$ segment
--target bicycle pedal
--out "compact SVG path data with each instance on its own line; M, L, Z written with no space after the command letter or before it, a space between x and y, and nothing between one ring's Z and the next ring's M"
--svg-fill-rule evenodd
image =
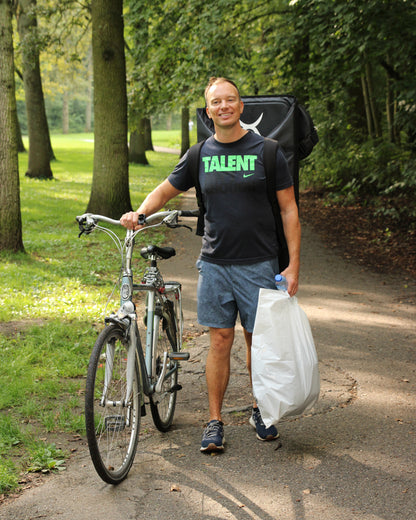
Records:
M184 361L185 361L189 360L190 356L189 352L170 352L169 354L169 358L173 360Z
M176 384L171 388L170 388L168 392L171 393L178 391L182 389L182 386L180 384Z

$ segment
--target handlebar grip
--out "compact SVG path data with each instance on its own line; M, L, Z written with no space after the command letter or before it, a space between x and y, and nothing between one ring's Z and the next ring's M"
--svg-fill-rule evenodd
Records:
M199 215L199 209L194 209L196 210L182 210L180 211L180 215L184 217L198 217Z

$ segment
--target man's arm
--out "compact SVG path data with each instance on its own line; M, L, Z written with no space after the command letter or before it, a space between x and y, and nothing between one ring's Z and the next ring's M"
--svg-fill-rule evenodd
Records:
M167 202L182 192L176 188L166 179L150 193L136 211L129 212L123 215L120 220L121 224L126 228L135 230L140 228L138 221L139 214L144 214L149 216L163 208Z
M295 295L298 289L300 264L300 255L301 229L298 212L298 208L295 199L293 186L286 189L277 191L276 193L280 209L284 232L289 252L289 265L281 274L287 279L288 285L288 291L291 296Z

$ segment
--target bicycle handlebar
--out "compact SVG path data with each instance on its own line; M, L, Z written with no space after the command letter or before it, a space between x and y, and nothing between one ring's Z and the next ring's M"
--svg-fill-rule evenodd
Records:
M193 210L168 210L155 213L147 217L144 215L139 215L139 224L149 224L156 220L160 220L160 224L164 223L169 227L177 227L177 217L181 216L184 217L199 217L199 209ZM92 231L99 221L114 225L121 225L120 220L112 219L103 215L88 213L76 217L76 221L78 222L81 232L80 234L85 233L89 233Z

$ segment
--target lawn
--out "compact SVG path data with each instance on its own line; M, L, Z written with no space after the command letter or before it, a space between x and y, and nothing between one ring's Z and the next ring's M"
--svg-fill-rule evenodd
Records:
M0 494L17 489L20 475L28 471L49 471L62 469L66 453L44 440L47 433L70 432L84 434L83 397L84 379L90 351L107 312L117 307L117 296L110 296L118 278L120 267L120 257L111 240L103 234L98 232L79 238L75 216L85 212L90 193L93 162L93 136L88 134L52 135L52 144L57 160L52 163L53 180L43 181L26 178L27 154L20 154L19 161L21 189L21 207L25 253L17 254L1 254L0 275L1 297L0 306ZM178 159L177 155L148 152L149 166L130 165L130 194L134 208L171 171ZM155 146L178 147L179 132L155 132L153 138ZM155 244L163 241L163 233L149 231ZM135 269L140 271L142 264L136 259ZM122 228L115 228L119 236L123 236Z

